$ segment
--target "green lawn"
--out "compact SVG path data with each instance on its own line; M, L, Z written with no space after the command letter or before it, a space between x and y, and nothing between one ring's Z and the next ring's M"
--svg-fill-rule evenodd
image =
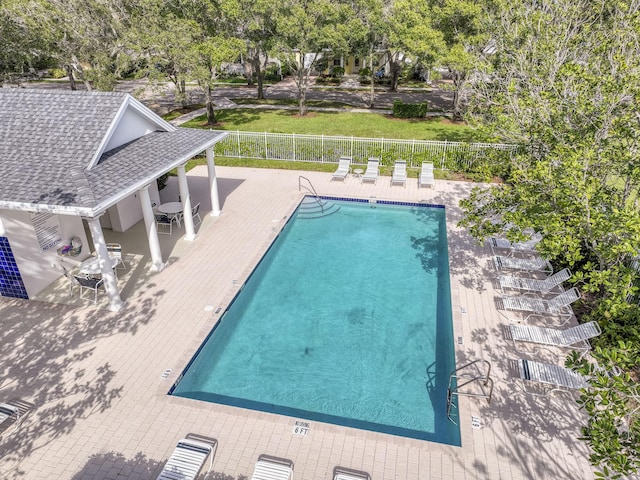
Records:
M396 119L386 115L367 113L337 112L309 112L307 116L301 117L293 110L229 109L217 112L218 124L212 127L205 124L207 116L202 116L182 125L186 127L207 128L261 132L327 135L339 135L374 138L462 141L477 141L476 133L471 128L461 123L454 123L443 117L420 119Z

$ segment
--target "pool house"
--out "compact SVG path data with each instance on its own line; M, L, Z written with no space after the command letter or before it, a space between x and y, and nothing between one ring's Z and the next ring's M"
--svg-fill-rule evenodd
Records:
M174 127L128 94L115 92L73 92L20 89L0 89L0 165L4 174L0 186L0 296L31 299L62 275L61 270L76 268L94 252L111 310L118 310L122 304L102 229L124 232L144 220L152 271L161 271L164 265L158 238L158 227L153 213L160 203L156 179L177 168L182 211L191 212L193 207L185 170L186 161L206 152L212 215L220 215L213 146L224 137L224 133ZM196 236L192 215L184 215L185 240L194 240Z

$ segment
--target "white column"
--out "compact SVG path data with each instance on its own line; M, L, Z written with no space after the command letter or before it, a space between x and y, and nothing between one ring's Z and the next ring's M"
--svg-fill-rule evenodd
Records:
M215 167L213 147L206 150L206 154L208 174L210 190L210 194L211 202L212 207L211 216L219 216L221 212L220 207L218 188Z
M104 286L109 299L109 310L114 311L120 310L124 304L117 288L117 280L113 271L107 249L106 244L100 224L99 217L87 218L98 260L102 277L104 281Z
M149 245L149 249L152 263L151 266L151 271L159 272L163 269L165 265L162 260L162 256L159 241L157 226L152 208L152 204L148 189L150 185L147 185L138 191L142 210L145 227Z
M184 164L177 167L180 194L183 207L183 217L186 234L184 238L190 241L196 238L194 227L191 205L191 198L189 192L185 166Z

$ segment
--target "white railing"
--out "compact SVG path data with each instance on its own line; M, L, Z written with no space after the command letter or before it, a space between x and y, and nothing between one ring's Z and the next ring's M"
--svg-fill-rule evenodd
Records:
M468 169L479 160L487 159L492 152L500 152L509 154L516 149L515 145L502 144L412 140L314 135L247 132L239 131L231 132L225 131L227 135L223 140L216 144L215 151L217 155L235 158L245 158L326 163L337 163L339 156L351 156L355 164L366 164L369 157L379 157L382 165L390 165L398 159L406 160L409 166L418 167L423 161L432 162L437 169Z

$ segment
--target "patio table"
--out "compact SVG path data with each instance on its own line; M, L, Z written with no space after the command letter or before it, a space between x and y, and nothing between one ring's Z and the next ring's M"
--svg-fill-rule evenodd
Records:
M181 202L170 202L159 205L157 209L160 212L165 214L171 218L176 220L177 227L180 227L180 221L181 215L183 211L183 206Z
M81 274L92 275L96 275L101 273L98 258L97 256L92 256L86 260L81 263L79 267L79 271ZM118 263L118 258L110 255L109 258L111 262L111 267L114 268Z

